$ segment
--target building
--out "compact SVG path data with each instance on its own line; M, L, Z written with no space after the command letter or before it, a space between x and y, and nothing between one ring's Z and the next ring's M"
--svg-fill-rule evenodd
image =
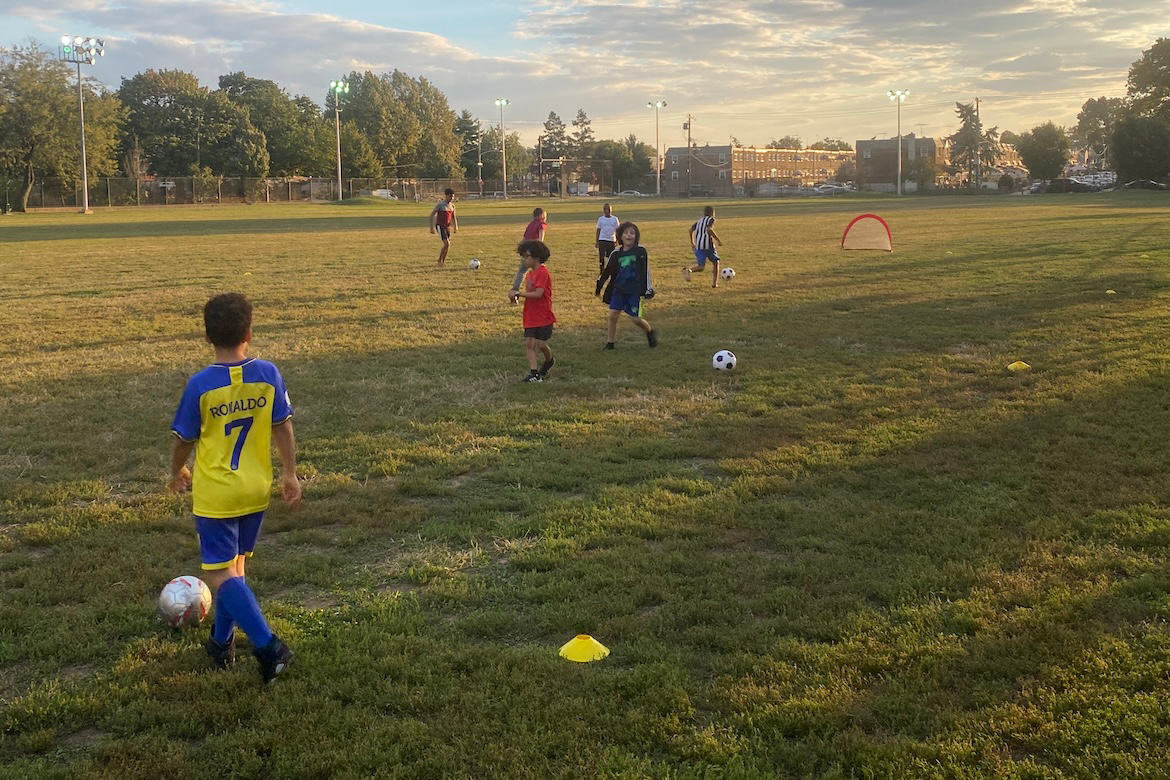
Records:
M859 187L877 191L892 192L897 191L897 153L899 138L859 140L855 144ZM931 188L946 183L949 170L950 144L948 140L925 137L920 138L911 133L901 137L903 186L904 191L916 191L917 185L910 173L918 169L920 159L933 162L934 173L927 187Z
M774 194L777 189L784 186L801 187L834 179L837 169L845 163L854 159L854 152L804 149L779 149L748 147L692 145L689 155L687 147L672 147L666 150L663 161L662 188L663 195L704 197L717 196L753 196L759 194Z

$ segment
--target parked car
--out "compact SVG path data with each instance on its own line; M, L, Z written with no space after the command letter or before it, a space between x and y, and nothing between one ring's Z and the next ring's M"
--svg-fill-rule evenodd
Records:
M1091 192L1094 189L1089 185L1071 178L1056 178L1050 180L1047 184L1045 191L1049 193Z
M1042 181L1038 181L1031 184L1028 191L1034 194L1044 193L1046 189L1045 183Z
M1167 190L1166 184L1146 179L1139 179L1128 182L1122 186L1127 189L1139 189L1162 190Z
M618 197L642 197L645 195L639 191L633 190L625 190L618 193Z
M370 194L374 197L386 199L398 199L398 197L391 189L376 189Z

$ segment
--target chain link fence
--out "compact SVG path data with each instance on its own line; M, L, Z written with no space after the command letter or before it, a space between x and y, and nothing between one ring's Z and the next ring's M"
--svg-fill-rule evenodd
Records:
M141 178L101 177L90 181L88 200L90 207L193 205L201 204L284 203L330 202L338 200L337 179L290 177L292 178L195 177ZM447 188L453 189L460 199L503 197L503 180L483 180L445 179L411 180L391 178L355 178L344 180L342 193L345 198L369 196L398 200L425 202L441 199ZM30 191L27 204L29 209L79 208L81 204L80 184L52 177L37 180ZM508 195L517 197L542 195L539 184L523 180L508 183ZM0 206L6 205L9 211L15 203L20 189L19 180L0 180L4 189Z

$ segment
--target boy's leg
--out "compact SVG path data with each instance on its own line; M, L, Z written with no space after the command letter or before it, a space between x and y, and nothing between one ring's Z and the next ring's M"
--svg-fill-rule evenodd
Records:
M612 344L615 342L617 325L621 312L620 310L614 309L610 309L608 314L607 329L607 343Z
M712 287L718 287L720 266L720 261L718 257L714 257L712 260L712 264L713 282Z
M442 242L442 247L438 259L438 265L443 267L450 247L450 238L444 238Z
M537 353L537 340L532 337L526 337L525 342L526 350L530 371L535 374L538 368Z
M648 334L652 329L648 321L638 316L630 315L631 321L639 328Z

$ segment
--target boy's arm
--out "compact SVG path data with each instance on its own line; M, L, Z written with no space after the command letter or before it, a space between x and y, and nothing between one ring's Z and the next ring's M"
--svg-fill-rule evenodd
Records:
M545 293L545 288L541 287L538 287L531 290L522 290L517 293L518 297L523 297L529 299L538 299L543 297Z
M708 231L713 240L721 247L723 242L722 242L713 229L709 229Z
M547 229L542 227L539 232L537 238L537 240L543 241L545 234L546 230Z
M281 492L286 505L295 509L301 504L302 496L302 490L296 475L296 467L295 438L293 428L292 419L288 418L284 421L273 426L272 435L282 465L281 486Z
M695 248L695 242L696 224L692 224L690 228L689 234L689 238L692 248Z
M457 216L452 209L452 232L457 234L458 230L458 221Z
M186 464L195 446L195 442L188 442L175 436L172 453L171 475L169 489L176 493L183 492L191 487L191 473Z
M596 230L595 247L599 246L601 229L599 225Z
M437 205L432 211L429 217L429 222L430 232L433 233L435 232L438 210Z

